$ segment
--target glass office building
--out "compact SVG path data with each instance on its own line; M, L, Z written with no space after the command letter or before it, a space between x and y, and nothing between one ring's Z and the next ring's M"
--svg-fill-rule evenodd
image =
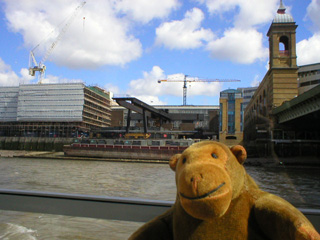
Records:
M220 141L228 145L233 145L241 143L243 139L243 102L242 91L233 89L229 89L221 92L220 95L220 108L219 137Z

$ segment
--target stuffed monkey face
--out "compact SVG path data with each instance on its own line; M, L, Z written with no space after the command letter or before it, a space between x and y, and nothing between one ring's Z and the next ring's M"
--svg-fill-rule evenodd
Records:
M183 208L188 214L195 218L203 220L209 220L213 218L220 217L224 215L228 209L232 199L238 196L243 185L245 172L244 168L241 165L246 158L246 150L241 146L236 146L230 149L223 144L211 141L204 141L192 145L181 154L177 154L172 157L169 162L171 169L176 172L177 195L178 195L177 201L180 201Z

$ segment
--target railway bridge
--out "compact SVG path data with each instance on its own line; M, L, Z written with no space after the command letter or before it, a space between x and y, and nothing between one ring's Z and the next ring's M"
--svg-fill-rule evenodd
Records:
M287 157L308 156L319 157L320 155L320 84L312 89L292 99L273 109L269 117L260 116L258 123L255 128L255 145L259 156L270 156Z

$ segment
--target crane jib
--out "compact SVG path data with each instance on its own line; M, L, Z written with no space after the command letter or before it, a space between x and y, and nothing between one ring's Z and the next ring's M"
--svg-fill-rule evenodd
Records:
M184 75L184 78L182 79L162 79L158 80L158 83L165 82L182 82L184 83L183 88L183 105L188 105L186 104L187 94L187 82L191 83L194 82L240 82L240 80L234 79L203 79L195 77L189 77L188 75ZM187 78L188 77L190 78Z
M45 53L45 54L42 59L38 64L36 60L33 52L40 44L40 43L35 46L30 52L29 61L29 73L31 76L35 76L35 72L39 72L39 83L41 84L44 77L45 72L46 68L44 64L62 37L66 32L74 20L78 13L78 12L86 3L84 0L73 12L69 19L68 18L67 22L63 27L56 38L52 43Z

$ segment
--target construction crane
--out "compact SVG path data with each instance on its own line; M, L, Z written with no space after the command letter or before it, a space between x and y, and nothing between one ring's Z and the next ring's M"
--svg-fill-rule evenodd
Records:
M34 76L36 72L39 72L39 79L38 83L41 84L45 74L46 68L44 64L56 46L59 41L60 41L62 37L66 32L74 20L77 15L79 11L86 3L84 0L74 11L61 30L58 35L47 50L45 54L39 63L38 64L35 58L34 51L38 48L41 43L40 43L33 48L30 52L29 59L29 75Z
M184 75L184 79L166 79L158 80L158 83L167 82L182 82L184 83L183 88L183 105L187 105L187 83L190 82L190 83L197 82L238 82L241 80L229 79L203 79L195 77L187 79L188 75Z

